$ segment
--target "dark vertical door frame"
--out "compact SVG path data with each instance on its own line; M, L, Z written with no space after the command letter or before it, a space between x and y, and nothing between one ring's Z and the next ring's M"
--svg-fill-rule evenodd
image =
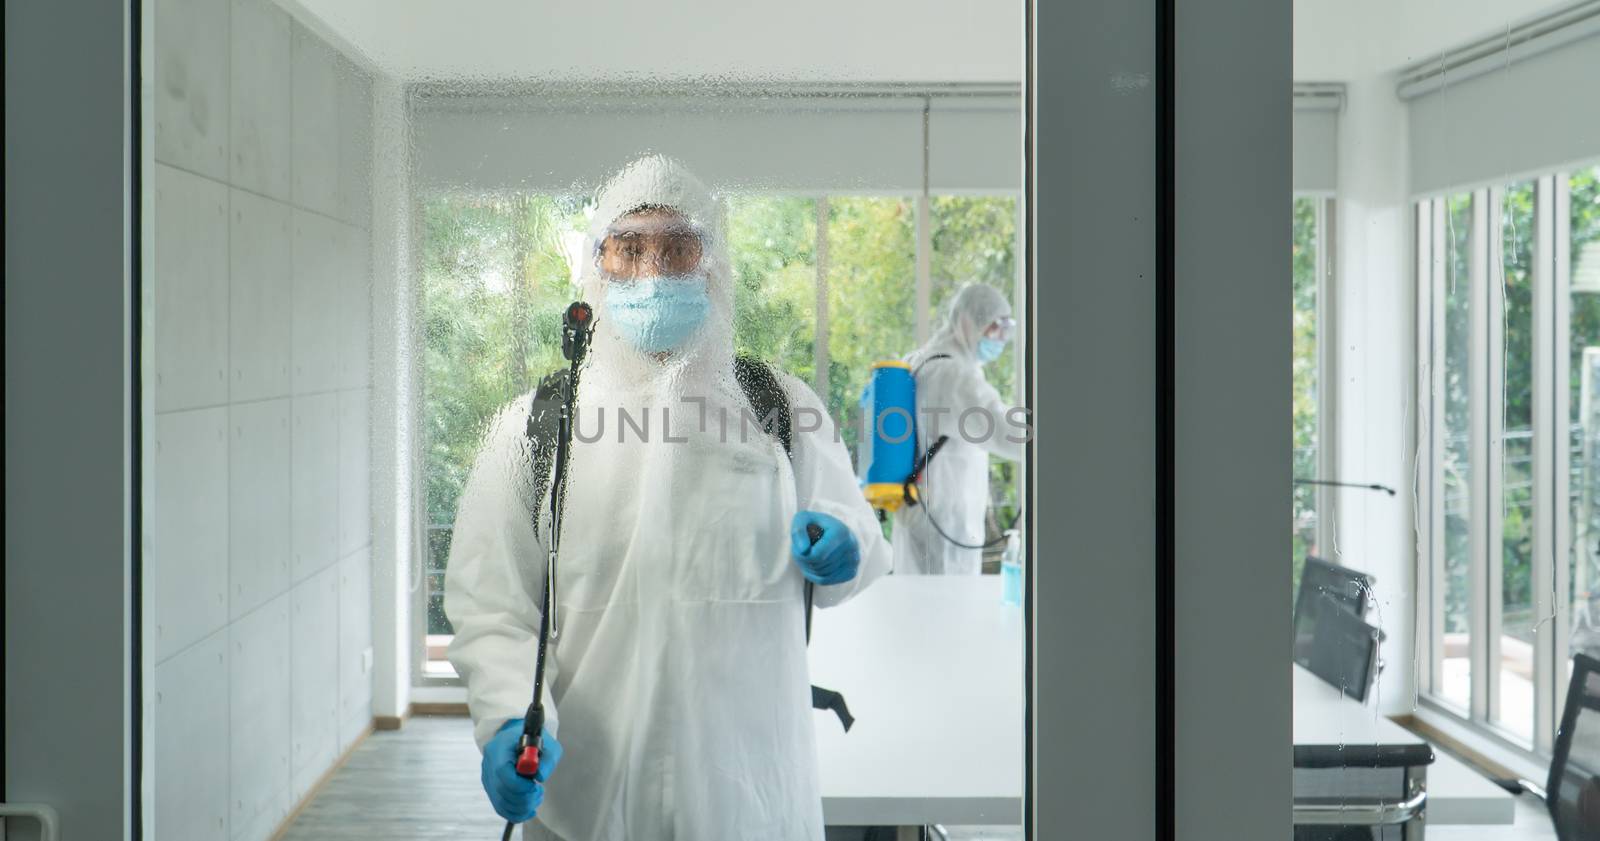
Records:
M1156 209L1156 441L1156 587L1155 722L1156 763L1154 785L1155 838L1176 839L1176 676L1175 594L1176 508L1175 461L1176 446L1175 375L1176 318L1175 313L1176 120L1175 61L1176 30L1175 0L1156 0Z

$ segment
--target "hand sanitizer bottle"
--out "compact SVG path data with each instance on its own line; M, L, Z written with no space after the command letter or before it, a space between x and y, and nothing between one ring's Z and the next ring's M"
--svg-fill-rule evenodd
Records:
M1018 606L1022 604L1023 581L1022 576L1022 555L1020 545L1020 536L1016 529L1006 531L1007 543L1002 555L1001 572L1002 599L1004 604Z

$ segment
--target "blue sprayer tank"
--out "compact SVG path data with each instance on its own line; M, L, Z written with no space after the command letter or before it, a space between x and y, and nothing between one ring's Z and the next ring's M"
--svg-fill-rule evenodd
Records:
M862 418L864 427L858 457L858 477L865 497L874 508L884 511L896 511L904 502L905 487L915 466L917 452L915 383L909 363L891 360L875 362L861 399Z

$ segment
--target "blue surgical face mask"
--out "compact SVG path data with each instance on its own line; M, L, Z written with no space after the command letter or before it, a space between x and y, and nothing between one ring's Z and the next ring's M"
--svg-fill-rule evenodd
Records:
M615 281L608 284L605 298L606 314L620 335L642 352L659 353L678 349L700 328L710 310L706 278L702 273L684 276L656 277L625 282Z
M992 362L1001 356L1006 346L1006 342L998 339L984 337L979 340L976 352L978 360L984 363Z

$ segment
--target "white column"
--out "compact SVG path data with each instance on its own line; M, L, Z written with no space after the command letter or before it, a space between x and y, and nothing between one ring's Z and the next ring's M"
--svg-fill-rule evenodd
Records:
M1342 489L1333 494L1331 559L1376 576L1376 608L1368 617L1386 632L1382 657L1388 665L1378 684L1378 702L1383 713L1410 711L1414 695L1413 636L1416 547L1410 491L1415 455L1415 386L1411 373L1415 356L1415 292L1411 240L1414 227L1408 183L1406 110L1394 95L1392 79L1376 76L1349 82L1345 110L1340 116L1334 254L1339 292L1331 307L1339 342L1333 360L1338 409L1333 438L1338 441L1335 480L1381 483L1404 491L1396 497L1364 490Z
M372 211L373 285L372 503L373 507L373 714L377 717L404 717L410 702L411 677L413 585L419 580L420 553L426 549L416 541L416 432L415 408L418 397L413 349L416 294L412 280L408 122L404 89L395 79L377 79L374 84L373 207Z
M922 188L916 199L915 310L915 340L918 347L926 342L930 335L931 269L931 234L929 173L930 159L929 111L930 103L925 100L922 118Z
M929 197L925 191L916 198L916 247L915 264L916 268L915 307L915 340L919 347L930 337L931 275L931 230Z
M814 383L818 394L826 404L829 389L830 335L828 298L829 294L827 278L830 264L829 255L829 200L825 194L816 199L815 267L816 273L814 361Z
M1534 746L1545 751L1553 747L1554 711L1550 702L1555 650L1553 639L1556 583L1553 576L1557 566L1564 566L1566 557L1559 536L1568 517L1566 470L1568 447L1565 428L1567 401L1560 398L1569 390L1565 379L1556 376L1556 357L1565 353L1559 338L1567 331L1563 308L1558 308L1550 249L1552 238L1552 179L1544 176L1536 184L1531 279L1533 292L1532 451L1532 567L1531 582L1534 611Z
M1572 394L1570 390L1571 363L1570 307L1571 303L1570 250L1570 183L1568 174L1563 172L1550 179L1549 187L1552 236L1539 238L1539 243L1549 246L1549 253L1536 253L1536 265L1548 265L1554 302L1553 341L1553 424L1555 429L1554 452L1558 462L1554 471L1552 495L1556 501L1554 521L1552 621L1540 629L1549 636L1551 667L1554 673L1553 696L1548 706L1552 720L1551 736L1564 708L1570 653L1571 613L1569 608L1574 584L1568 565L1574 550L1573 541L1589 537L1585 528L1575 535L1569 508L1570 482Z

